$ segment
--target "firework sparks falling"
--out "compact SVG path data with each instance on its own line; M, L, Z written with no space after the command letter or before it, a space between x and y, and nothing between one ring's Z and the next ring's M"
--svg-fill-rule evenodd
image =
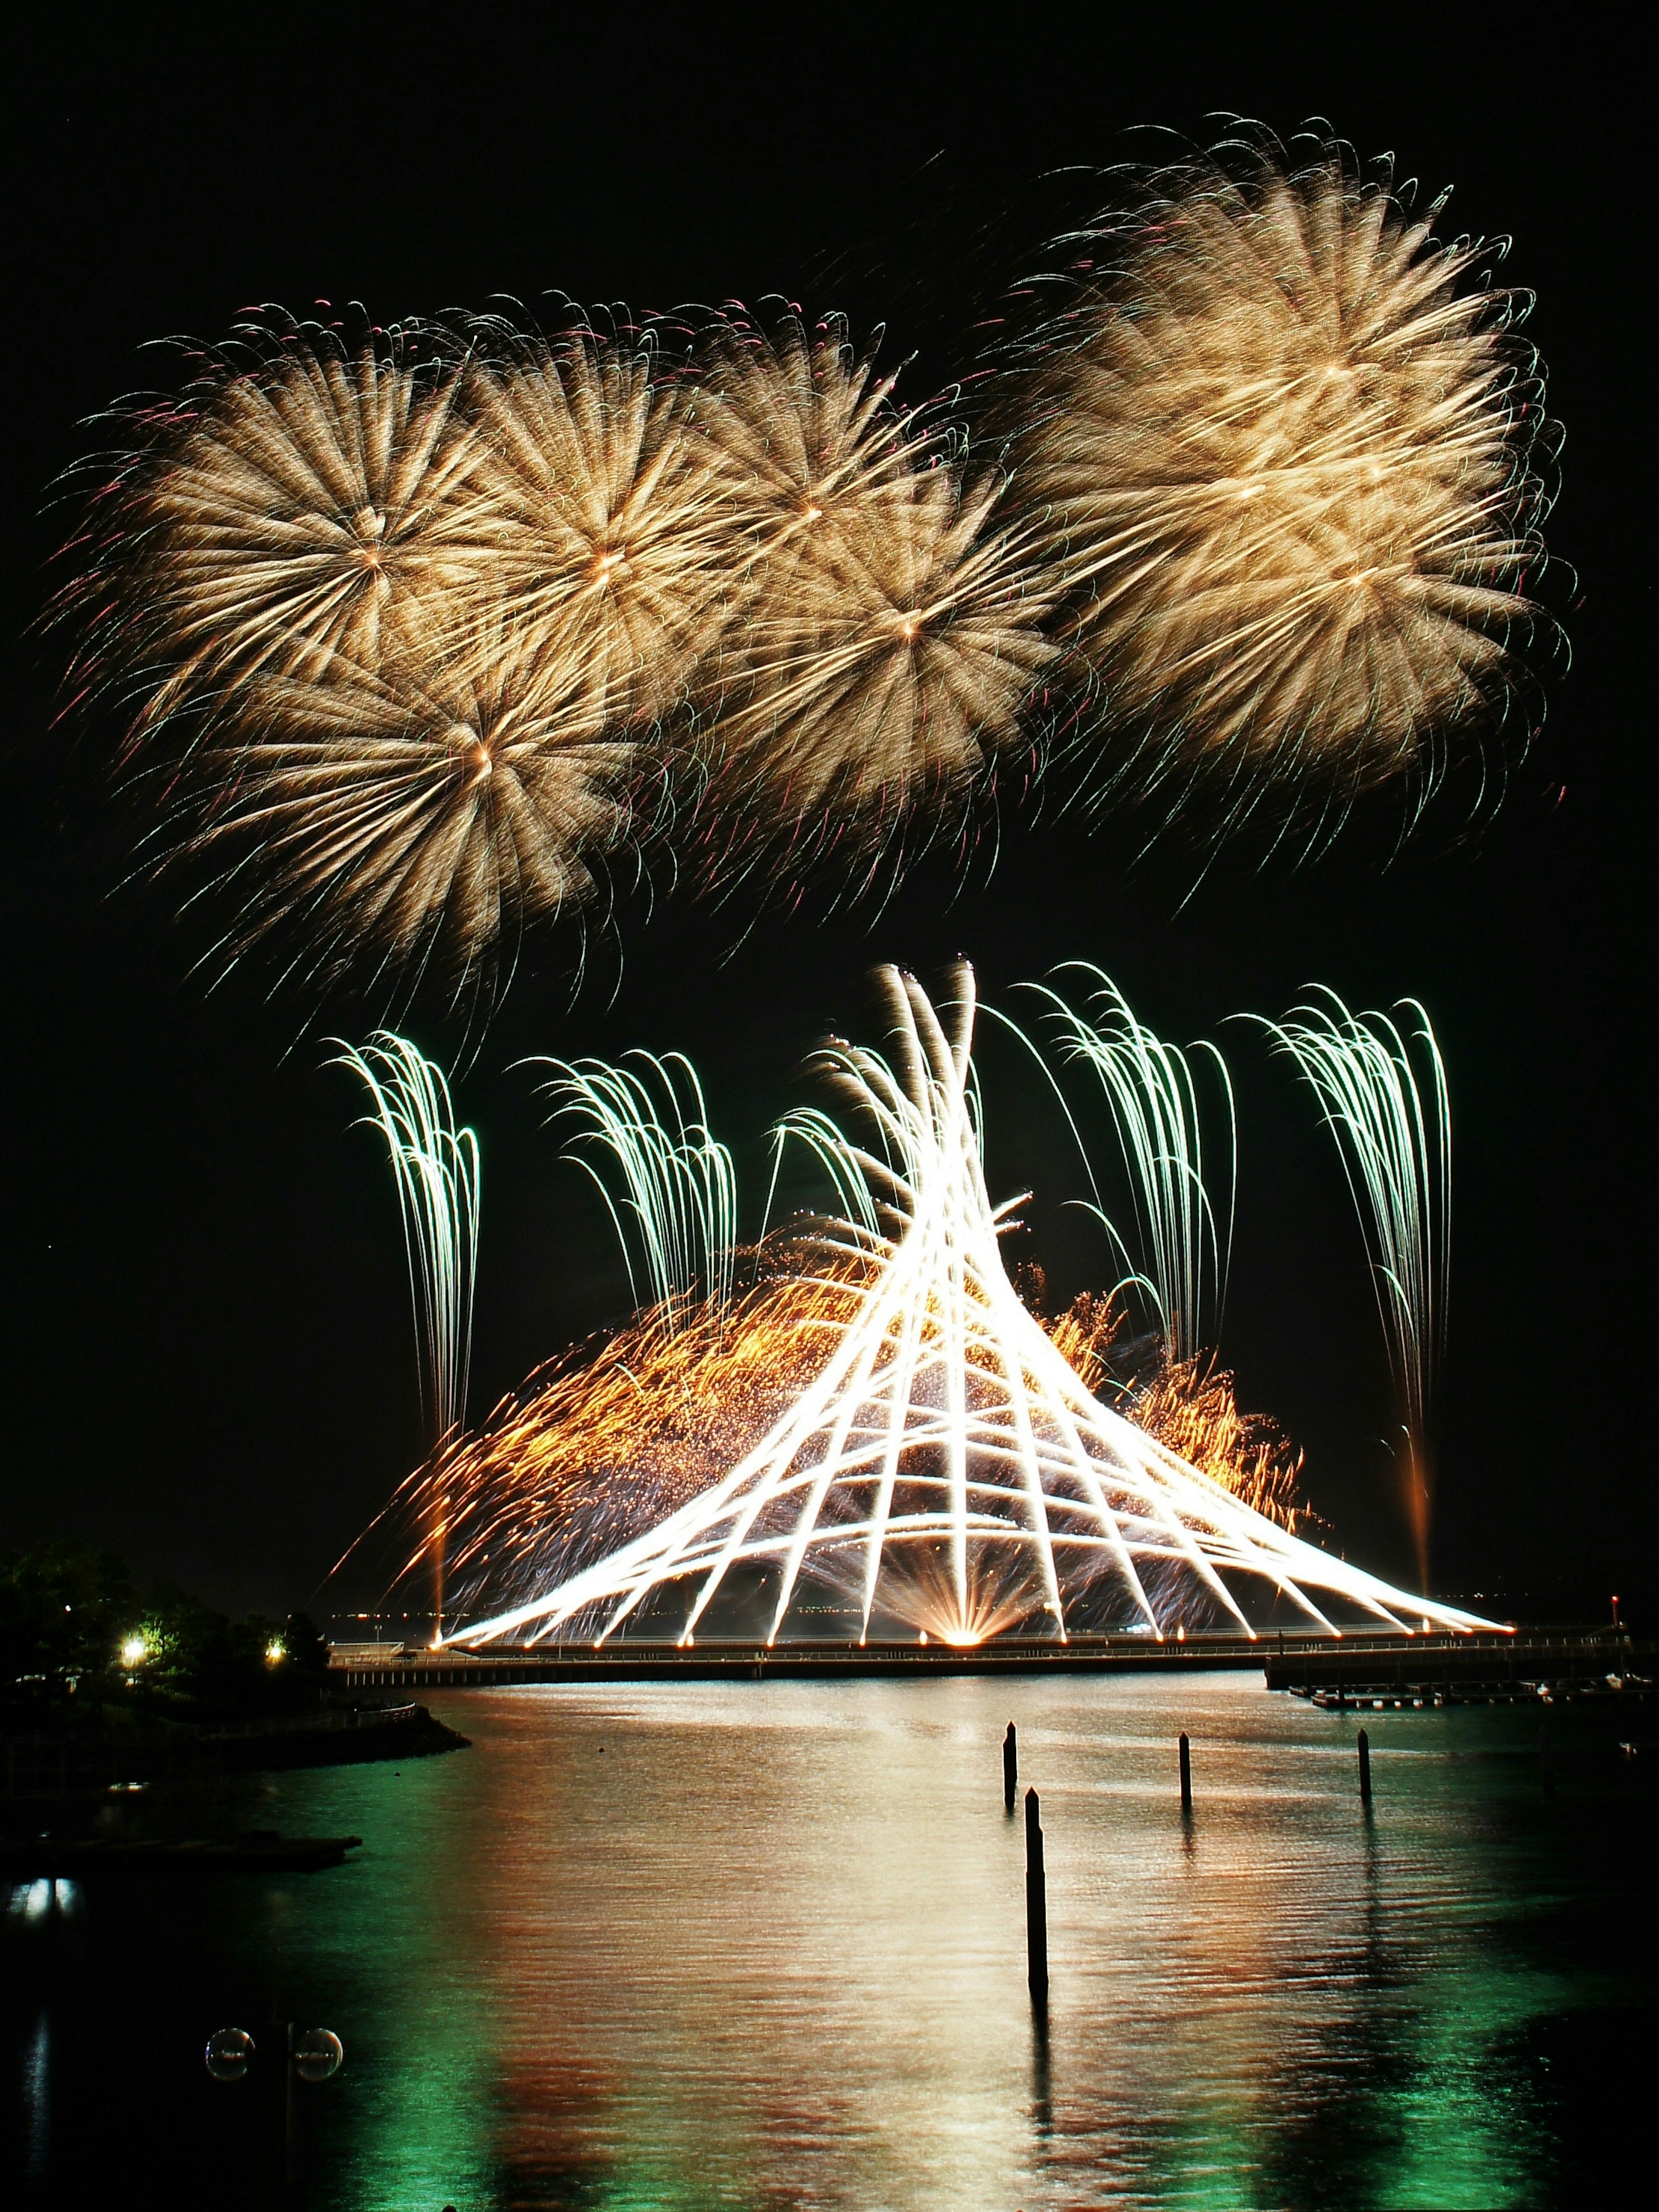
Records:
M405 1038L380 1031L361 1049L342 1044L336 1065L349 1068L368 1088L374 1109L366 1121L381 1134L394 1172L404 1237L423 1411L434 1449L457 1431L465 1415L478 1223L479 1159L476 1133L469 1127L456 1128L450 1090L442 1069Z
M1362 182L1346 149L1327 141L1295 167L1273 141L1257 135L1151 179L1140 216L1062 242L1074 265L1071 296L1031 349L1011 403L1022 500L1047 518L1050 554L1070 574L1075 647L1103 691L1105 721L1150 746L1135 771L1149 779L1208 767L1231 787L1235 819L1275 777L1351 793L1409 769L1425 793L1439 774L1438 736L1450 726L1500 718L1522 674L1512 646L1535 624L1525 580L1543 563L1539 526L1547 505L1541 368L1515 332L1527 300L1480 282L1490 252L1468 240L1447 246L1381 181Z
M1089 1207L1131 1273L1119 1289L1133 1288L1152 1303L1169 1364L1189 1362L1214 1335L1224 1300L1237 1176L1237 1145L1231 1079L1219 1051L1206 1042L1192 1048L1218 1077L1226 1150L1225 1215L1219 1223L1206 1183L1200 1102L1191 1060L1182 1049L1162 1040L1137 1018L1111 978L1089 963L1067 963L1094 984L1090 1012L1079 1012L1049 986L1024 985L1045 1004L1063 1060L1079 1064L1095 1077L1109 1112L1129 1180L1139 1248L1133 1255L1103 1208L1086 1148L1079 1143L1096 1197Z
M641 1050L629 1055L635 1066L616 1066L594 1059L569 1062L551 1059L532 1063L549 1071L544 1089L553 1103L554 1118L571 1129L571 1148L564 1155L585 1171L600 1192L622 1249L634 1303L654 1306L672 1334L675 1315L702 1297L722 1310L732 1296L737 1236L737 1187L732 1154L710 1133L701 1084L692 1063L677 1053L661 1058ZM589 1156L597 1151L620 1182L620 1201ZM640 1273L650 1285L650 1299L641 1298Z
M1451 1173L1450 1109L1444 1067L1427 1013L1415 1000L1400 1002L1415 1025L1405 1034L1389 1016L1372 1011L1355 1017L1334 993L1317 986L1318 1000L1292 1012L1283 1024L1263 1024L1278 1050L1290 1055L1317 1095L1338 1149L1364 1236L1401 1417L1406 1452L1405 1487L1420 1573L1425 1587L1431 1492L1428 1425L1437 1364L1443 1354L1449 1296ZM1427 1084L1419 1083L1413 1048L1426 1068Z
M823 1055L828 1072L872 1131L878 1150L847 1142L844 1176L864 1182L883 1230L832 1223L817 1240L848 1314L826 1316L816 1372L730 1470L647 1530L467 1632L469 1643L527 1631L532 1641L576 1622L607 1638L671 1589L684 1589L682 1642L688 1642L732 1574L764 1577L775 1639L803 1577L856 1582L866 1631L878 1607L884 1562L920 1547L929 1586L945 1577L946 1629L968 1642L1011 1607L1064 1636L1068 1607L1127 1619L1152 1635L1194 1617L1250 1625L1232 1583L1266 1589L1323 1629L1335 1626L1314 1595L1400 1628L1404 1612L1459 1629L1478 1625L1458 1610L1413 1599L1300 1540L1096 1400L1018 1297L1002 1266L998 1240L1011 1208L992 1206L983 1180L969 1054L975 1000L970 971L961 969L942 1018L915 983L884 970L896 1047L894 1064L866 1049L836 1044Z
M1304 1456L1268 1416L1240 1410L1232 1373L1218 1367L1212 1358L1201 1356L1166 1364L1133 1391L1126 1407L1135 1423L1164 1447L1218 1482L1253 1510L1295 1534L1314 1519L1301 1501L1300 1483Z

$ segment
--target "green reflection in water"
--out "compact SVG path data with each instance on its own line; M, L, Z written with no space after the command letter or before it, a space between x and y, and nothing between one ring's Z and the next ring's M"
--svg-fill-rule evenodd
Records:
M380 1765L285 1778L278 1788L284 1828L314 1833L359 1832L368 1840L352 1866L306 1885L284 1947L290 1978L286 2000L298 2015L307 1998L319 2023L335 2027L347 2046L347 2065L334 2082L306 2095L309 2198L321 2208L416 2207L493 2202L492 2106L495 2009L503 1998L483 1980L457 1972L456 1944L465 1942L467 1893L476 1881L481 1806L467 1752L394 1769Z
M158 1894L148 1937L109 1909L87 1919L97 1973L87 2018L151 1955L196 1954L202 2018L226 2018L256 1978L285 2015L342 2033L348 2063L335 2082L296 2094L305 2204L320 2212L715 2211L715 2208L1037 2208L1543 2205L1583 2200L1581 2154L1598 2128L1630 2141L1642 2106L1592 2058L1577 2067L1578 2112L1538 2057L1540 2032L1570 2017L1592 2055L1616 2050L1654 1907L1641 1854L1651 1792L1607 1742L1561 1743L1561 1801L1544 1802L1533 1717L1474 1711L1371 1719L1377 1802L1367 1820L1354 1790L1353 1724L1265 1694L1251 1678L661 1686L495 1693L436 1701L477 1747L439 1760L282 1778L260 1818L289 1832L363 1834L358 1863L308 1880ZM1023 1824L1002 1813L1000 1744L1009 1717L1019 1723L1022 1778L1042 1787L1054 1998L1047 2057L1036 2047L1024 1985ZM1175 1735L1192 1732L1198 1808L1188 1830L1176 1801Z

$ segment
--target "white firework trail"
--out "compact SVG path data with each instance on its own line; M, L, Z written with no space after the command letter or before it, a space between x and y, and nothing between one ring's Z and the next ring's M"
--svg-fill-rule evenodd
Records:
M1364 1239L1406 1442L1407 1501L1425 1579L1430 1496L1428 1426L1437 1371L1444 1354L1450 1256L1451 1122L1445 1067L1425 1009L1414 999L1401 1000L1395 1011L1409 1018L1404 1030L1391 1015L1373 1010L1355 1016L1334 990L1313 985L1314 1001L1291 1010L1282 1024L1262 1023L1277 1050L1291 1056L1317 1095L1336 1145ZM1413 1047L1427 1077L1420 1083Z
M999 1240L1017 1200L994 1206L986 1188L969 1054L975 1012L974 978L964 964L939 1010L911 979L884 970L896 1047L893 1059L836 1042L821 1057L838 1089L877 1133L869 1147L841 1136L827 1116L812 1125L818 1146L840 1152L839 1187L866 1194L849 1212L876 1217L825 1224L820 1237L828 1266L865 1271L819 1373L727 1474L643 1535L465 1633L468 1645L514 1635L533 1644L573 1624L601 1644L674 1587L686 1594L680 1643L689 1644L730 1576L776 1577L769 1640L776 1640L803 1577L859 1588L864 1633L883 1606L884 1576L942 1583L938 1631L946 1641L969 1644L1014 1620L1041 1619L1062 1640L1077 1613L1158 1637L1218 1619L1254 1635L1241 1595L1264 1594L1316 1630L1339 1632L1338 1613L1406 1631L1417 1623L1458 1631L1491 1626L1461 1610L1409 1595L1294 1537L1097 1401L1019 1298L1003 1267Z
M1232 1088L1225 1062L1216 1046L1201 1040L1187 1051L1160 1038L1137 1018L1111 977L1092 963L1073 961L1055 973L1078 972L1095 986L1083 1012L1046 983L1021 986L1044 1001L1062 1061L1080 1065L1096 1078L1110 1115L1128 1179L1135 1228L1134 1251L1105 1212L1086 1147L1067 1109L1095 1195L1084 1207L1098 1221L1130 1273L1115 1288L1137 1290L1152 1307L1168 1362L1185 1361L1216 1340L1225 1297L1237 1184L1237 1139ZM1217 1079L1224 1133L1225 1210L1218 1215L1206 1184L1202 1119L1193 1060L1206 1062ZM1000 1017L1040 1060L1042 1054L1005 1017Z
M379 1129L395 1173L406 1249L423 1415L434 1450L460 1427L465 1417L469 1375L480 1197L479 1157L476 1133L470 1127L456 1128L453 1103L444 1071L409 1041L390 1031L378 1031L361 1050L336 1039L341 1055L332 1064L351 1068L368 1089L374 1109L363 1123Z
M635 1308L659 1307L669 1320L690 1299L706 1296L723 1306L730 1302L738 1231L736 1178L732 1153L710 1133L701 1083L690 1061L678 1053L660 1057L641 1050L626 1055L638 1068L590 1058L570 1061L550 1058L530 1062L550 1072L544 1088L553 1103L553 1120L572 1126L572 1139L563 1156L587 1174L600 1193L621 1246ZM611 1172L608 1175L592 1163L596 1151Z

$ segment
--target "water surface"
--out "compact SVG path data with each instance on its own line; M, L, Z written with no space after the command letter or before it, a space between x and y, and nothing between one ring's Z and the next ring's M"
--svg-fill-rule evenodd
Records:
M234 2202L255 2154L253 2087L210 2082L199 2053L211 2028L282 2016L337 2030L348 2062L333 2082L295 2090L296 2199L319 2208L848 2208L1482 2206L1581 2202L1633 2139L1655 1916L1641 1863L1651 1802L1601 1723L1559 1708L1552 1721L1556 1796L1543 1791L1535 1711L1369 1712L1377 1796L1368 1816L1357 1798L1354 1718L1319 1713L1243 1674L527 1688L434 1698L476 1748L438 1760L272 1778L249 1817L288 1832L361 1832L357 1863L309 1877L105 1883L88 1894L16 1900L3 1929L7 2200L71 2203L118 2179L123 2203ZM1023 1825L1003 1812L1000 1741L1012 1717L1046 1829L1052 1990L1045 2034L1025 1989ZM1175 1737L1192 1735L1196 1816L1179 1812Z

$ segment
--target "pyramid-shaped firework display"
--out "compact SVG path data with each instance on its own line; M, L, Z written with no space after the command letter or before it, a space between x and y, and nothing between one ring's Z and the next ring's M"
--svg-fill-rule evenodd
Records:
M1017 1200L994 1206L986 1187L971 1049L975 1005L973 975L964 963L937 1009L913 979L883 971L894 1019L893 1058L836 1043L824 1054L841 1091L867 1127L867 1147L834 1132L836 1181L855 1201L814 1241L840 1289L823 1365L759 1440L721 1479L647 1531L459 1637L469 1645L507 1637L528 1643L572 1632L601 1640L672 1613L682 1644L711 1631L739 1591L774 1642L808 1589L838 1592L864 1636L884 1619L927 1617L945 1642L969 1644L1010 1629L1066 1638L1069 1628L1168 1635L1210 1628L1255 1633L1268 1621L1322 1632L1348 1625L1464 1631L1489 1625L1462 1611L1406 1593L1296 1537L1100 1402L1016 1292L999 1244Z

